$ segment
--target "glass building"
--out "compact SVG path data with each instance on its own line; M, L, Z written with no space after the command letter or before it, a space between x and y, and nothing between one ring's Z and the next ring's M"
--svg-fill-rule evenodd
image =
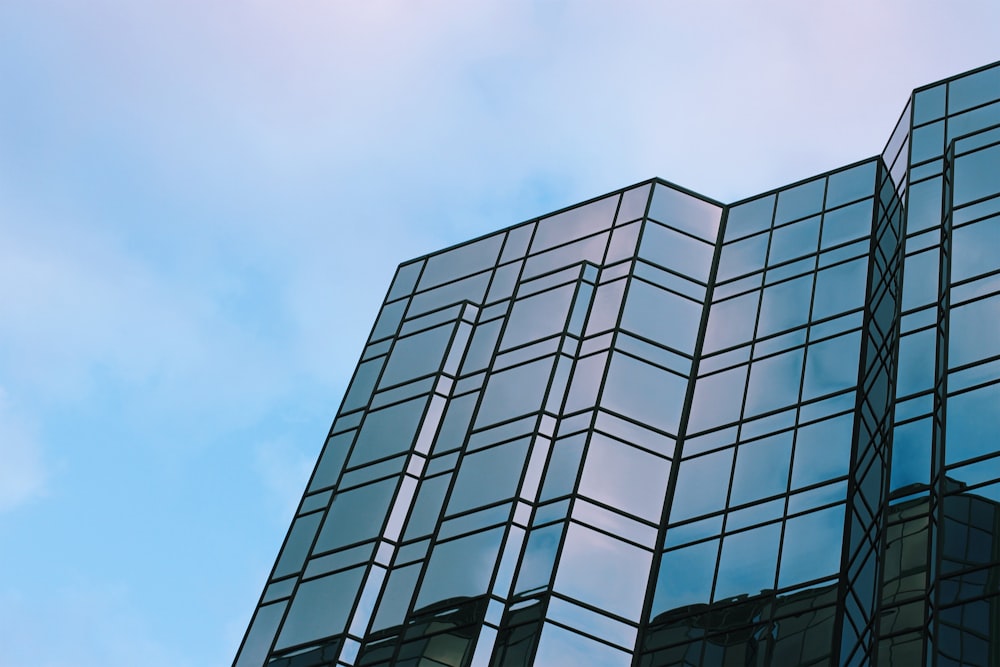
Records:
M1000 665L1000 63L915 90L881 155L728 205L655 179L400 265L237 656L235 667L403 666L410 667L651 667L712 665Z

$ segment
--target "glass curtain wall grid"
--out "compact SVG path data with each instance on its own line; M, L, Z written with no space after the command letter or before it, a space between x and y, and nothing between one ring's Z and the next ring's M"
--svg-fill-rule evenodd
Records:
M1000 665L1000 63L915 90L881 155L727 206L657 178L399 266L233 666L237 667L559 667Z

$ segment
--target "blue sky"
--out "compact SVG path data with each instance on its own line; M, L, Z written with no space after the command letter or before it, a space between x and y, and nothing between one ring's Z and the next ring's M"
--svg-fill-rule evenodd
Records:
M7 0L0 4L0 604L0 641L8 667L130 666L206 667L230 663L394 268L398 262L656 175L725 202L879 153L913 87L996 60L1000 5L994 1L764 2L558 2L367 2L243 0Z

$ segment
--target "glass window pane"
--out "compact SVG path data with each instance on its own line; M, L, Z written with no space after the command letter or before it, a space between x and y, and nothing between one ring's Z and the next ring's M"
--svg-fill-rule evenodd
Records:
M820 212L823 207L823 202L825 186L825 178L819 178L779 192L775 215L775 225L801 218Z
M453 249L438 253L428 258L426 266L419 283L419 289L424 290L460 277L469 275L493 266L496 261L505 237L505 233L498 233L485 238Z
M900 337L896 395L900 397L909 395L933 387L936 356L935 349L936 339L935 330L931 329Z
M558 592L627 619L638 620L644 599L651 557L649 552L572 522L568 528L565 542L558 566L554 588Z
M361 429L350 460L350 465L355 466L407 451L411 445L428 399L424 396L371 412L367 415Z
M803 400L806 400L852 387L857 384L860 359L861 332L855 332L808 345L803 390Z
M618 441L595 433L591 439L581 480L580 493L624 512L632 514L656 523L660 521L670 469L670 461L640 450Z
M563 243L599 232L611 227L620 197L616 194L585 205L576 207L540 220L531 246L531 253L539 252Z
M759 594L764 590L774 588L781 524L776 523L724 537L722 547L714 595L714 600L718 601L744 594L754 596Z
M397 339L380 383L380 387L395 385L425 375L438 372L443 361L445 352L454 330L454 325L448 324L402 338Z
M564 330L576 285L570 284L557 289L546 291L515 301L505 327L501 349L505 349L555 334Z
M754 199L730 208L727 220L725 238L727 240L740 238L770 228L775 204L775 195L772 194L762 198Z
M839 573L842 544L844 540L844 505L838 505L831 508L792 518L786 522L778 583L779 588Z
M292 525L291 529L276 566L272 578L278 578L290 574L301 571L318 528L320 520L323 515L322 511L296 518Z
M931 464L931 419L922 419L895 428L893 437L890 490L896 490L912 484L928 484L930 480Z
M461 462L453 491L448 506L448 513L453 514L513 497L516 493L526 460L528 445L528 439L522 439L466 455Z
M543 628L533 664L548 667L628 667L631 663L631 655L627 653L561 627L546 623Z
M422 481L407 524L405 535L406 540L431 533L437 524L451 477L447 474L431 478L427 478Z
M688 432L695 433L716 426L737 421L741 412L748 370L748 366L744 365L719 373L699 378L695 384L695 390L688 425Z
M828 182L825 207L829 209L864 197L873 195L875 190L875 179L877 162L873 161L830 175Z
M660 289L644 281L634 279L629 286L621 326L625 329L656 342L692 355L702 312L702 306L695 302Z
M950 312L949 343L949 366L953 368L985 358L1000 354L1000 336L997 332L1000 319L1000 295L953 308Z
M718 206L659 183L654 186L653 195L649 210L649 217L714 243L716 240L722 209Z
M405 300L401 300L385 305L380 312L373 329L371 340L376 340L395 334L401 321L408 302Z
M651 222L646 224L642 232L639 254L642 258L684 275L703 282L707 280L713 257L713 247L660 225Z
M953 257L951 268L952 274L951 279L956 282L1000 268L1000 261L995 250L1000 247L1000 217L994 217L989 219L955 229L953 233L952 243Z
M462 597L477 597L487 592L497 559L504 528L498 528L436 545L431 554L417 600L417 607L422 607L451 598Z
M619 353L613 353L601 401L603 407L652 427L676 434L687 386L687 379Z
M800 381L802 371L803 349L799 348L794 350L753 362L751 366L745 411L745 416L754 415L795 404L798 400Z
M532 530L529 535L522 559L515 589L515 596L524 593L549 586L556 555L562 535L564 524L559 523Z
M946 436L945 440L946 460L948 464L983 455L995 450L1000 438L1000 384L994 384L964 393L948 397Z
M818 272L817 277L812 320L816 320L834 315L849 310L862 307L865 301L868 269L867 257L835 266Z
M541 410L543 397L546 390L554 361L549 357L492 374L488 381L476 421L477 426L484 426Z
M954 173L954 205L958 205L997 193L1000 188L996 176L1000 169L1000 146L995 146L961 156L955 160Z
M764 269L769 240L769 234L761 233L723 246L718 271L718 281L724 281L737 276Z
M670 510L670 522L674 523L698 516L718 511L724 508L733 464L734 448L728 448L724 450L682 461Z
M373 484L337 493L324 522L315 546L314 553L319 553L377 537L386 518L392 498L398 482L398 478L391 478Z
M1000 67L991 67L991 68L959 78L949 83L949 94L948 101L949 113L953 113L987 102L1000 96L997 91L1000 90Z
M795 453L792 476L792 488L798 488L840 477L848 473L854 425L852 414L846 414L836 418L818 422L799 428L796 434Z
M417 261L399 267L389 292L387 300L394 300L412 292L416 284L417 278L424 263L423 261Z
M813 278L811 274L770 286L764 290L757 336L760 337L802 325L808 321Z
M908 235L940 224L942 211L941 192L941 178L935 178L908 186L908 204L906 220L906 231Z
M716 539L668 552L663 554L658 576L650 618L671 610L693 604L708 604L711 597L711 588L718 556L719 540Z
M282 648L315 640L319 638L342 633L345 629L365 568L360 567L301 583L297 590L275 646L275 648Z
M826 249L870 235L872 229L873 199L866 200L825 213L823 217L821 248Z
M723 349L752 340L757 313L758 303L761 295L760 291L753 291L746 294L712 304L710 311L705 343L705 351L710 352Z
M767 263L772 266L795 258L816 253L818 249L820 222L820 216L814 216L807 219L775 229L772 233L771 245Z
M394 569L390 575L372 626L372 632L402 624L408 607L411 601L416 583L421 567L420 562L401 568Z
M740 445L737 449L736 462L729 505L734 506L771 496L784 493L787 489L792 446L792 432L788 432L756 441Z

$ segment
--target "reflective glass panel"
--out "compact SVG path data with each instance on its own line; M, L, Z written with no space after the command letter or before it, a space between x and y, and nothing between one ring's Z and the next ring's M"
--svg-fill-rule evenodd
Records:
M428 258L426 266L420 280L419 287L422 290L459 278L464 277L490 267L495 263L504 240L505 234L499 233L477 241L446 251L438 253Z
M683 461L680 466L674 497L671 504L670 519L672 523L724 509L733 464L734 448L728 448L723 450Z
M696 383L688 427L689 432L694 433L715 426L733 422L739 419L742 407L748 369L748 366L743 365L726 371L699 378Z
M707 604L710 599L715 564L718 556L719 540L715 539L664 553L660 565L651 613L651 619L666 611L693 604Z
M948 402L947 423L945 440L946 460L948 464L987 454L995 449L1000 441L1000 384L993 384L969 392L950 396Z
M277 641L274 648L282 648L341 633L345 629L365 568L360 567L301 583L294 597Z
M721 281L763 269L765 265L769 241L769 234L761 233L723 246L720 259L717 278Z
M774 333L805 324L809 318L810 301L812 294L812 275L806 275L799 278L769 286L765 289L761 305L760 321L757 333L758 337Z
M796 488L833 479L848 474L854 423L852 414L846 414L839 417L814 423L800 428L796 432L795 455L792 474L792 487Z
M479 427L540 410L542 406L542 401L553 366L553 358L550 357L492 374L487 384L476 422Z
M366 417L361 429L350 460L350 466L356 466L408 450L415 436L417 428L428 400L425 396L371 412Z
M621 326L625 329L656 342L690 354L693 350L702 312L702 306L695 302L660 289L646 282L636 279L631 282L626 299Z
M828 182L825 207L832 208L874 194L875 188L876 162L872 161L853 168L830 175Z
M616 194L582 206L575 207L563 212L540 220L531 245L531 252L535 253L609 228L612 224L620 197Z
M417 608L452 598L467 596L475 597L486 593L495 567L504 529L498 528L489 531L473 534L447 542L437 544L432 551L417 600Z
M381 532L399 478L390 478L373 484L337 493L322 527L313 552L318 553L376 537Z
M776 565L781 533L781 523L775 523L739 533L725 536L722 542L722 547L713 600L719 601L743 594L758 595L761 591L774 588Z
M779 588L836 574L840 569L841 548L844 538L844 505L838 505L827 509L792 518L786 522L782 548L781 565L778 581Z
M820 224L820 216L815 216L777 228L772 232L771 245L767 264L773 265L787 261L797 257L816 253L818 248Z
M760 292L754 291L743 295L712 304L706 333L705 348L706 352L724 349L748 341L753 338Z
M863 258L818 271L817 277L812 319L816 320L852 309L862 307L864 303L868 271L867 260Z
M570 284L557 289L546 291L515 301L505 328L501 348L504 349L519 345L560 332L564 329L576 285Z
M1000 260L995 249L1000 248L1000 217L994 217L989 219L955 229L952 238L953 259L951 266L951 279L956 282L1000 268ZM1000 190L1000 182L996 185Z
M803 350L799 348L791 351L756 361L751 366L745 412L747 416L765 412L797 403L802 369Z
M533 664L548 667L628 667L631 663L631 655L625 652L555 625L544 624Z
M825 213L823 217L822 237L821 248L826 249L864 237L870 234L872 228L873 202L872 198Z
M791 460L792 440L792 432L787 432L772 437L740 445L737 449L736 462L729 505L734 506L771 496L784 493L788 484L788 472Z
M674 271L703 282L707 279L713 256L713 247L706 243L696 240L660 225L651 222L646 224L643 230L639 253L642 258Z
M627 619L637 620L641 611L650 565L651 553L575 523L571 523L568 528L565 542L558 566L554 587L558 592Z
M968 363L1000 354L1000 335L998 335L998 322L1000 322L1000 295L977 301L950 309L949 350L948 364L952 368Z
M806 358L802 400L806 400L852 387L857 383L860 352L861 336L859 331L809 345Z
M650 426L672 433L676 433L687 387L687 379L624 355L615 353L612 357L601 400L602 406Z
M805 217L818 212L822 210L825 186L825 178L819 178L779 192L775 215L775 224L779 225L785 222Z
M529 440L523 439L466 455L462 460L448 506L448 513L453 514L513 497L516 493L525 464Z
M722 210L720 207L660 183L654 185L654 190L648 213L649 217L714 243L716 239Z
M454 328L452 324L440 326L403 338L397 339L380 383L381 388L439 371Z
M624 512L659 523L670 470L670 461L598 434L594 434L589 445L580 486L580 493Z

